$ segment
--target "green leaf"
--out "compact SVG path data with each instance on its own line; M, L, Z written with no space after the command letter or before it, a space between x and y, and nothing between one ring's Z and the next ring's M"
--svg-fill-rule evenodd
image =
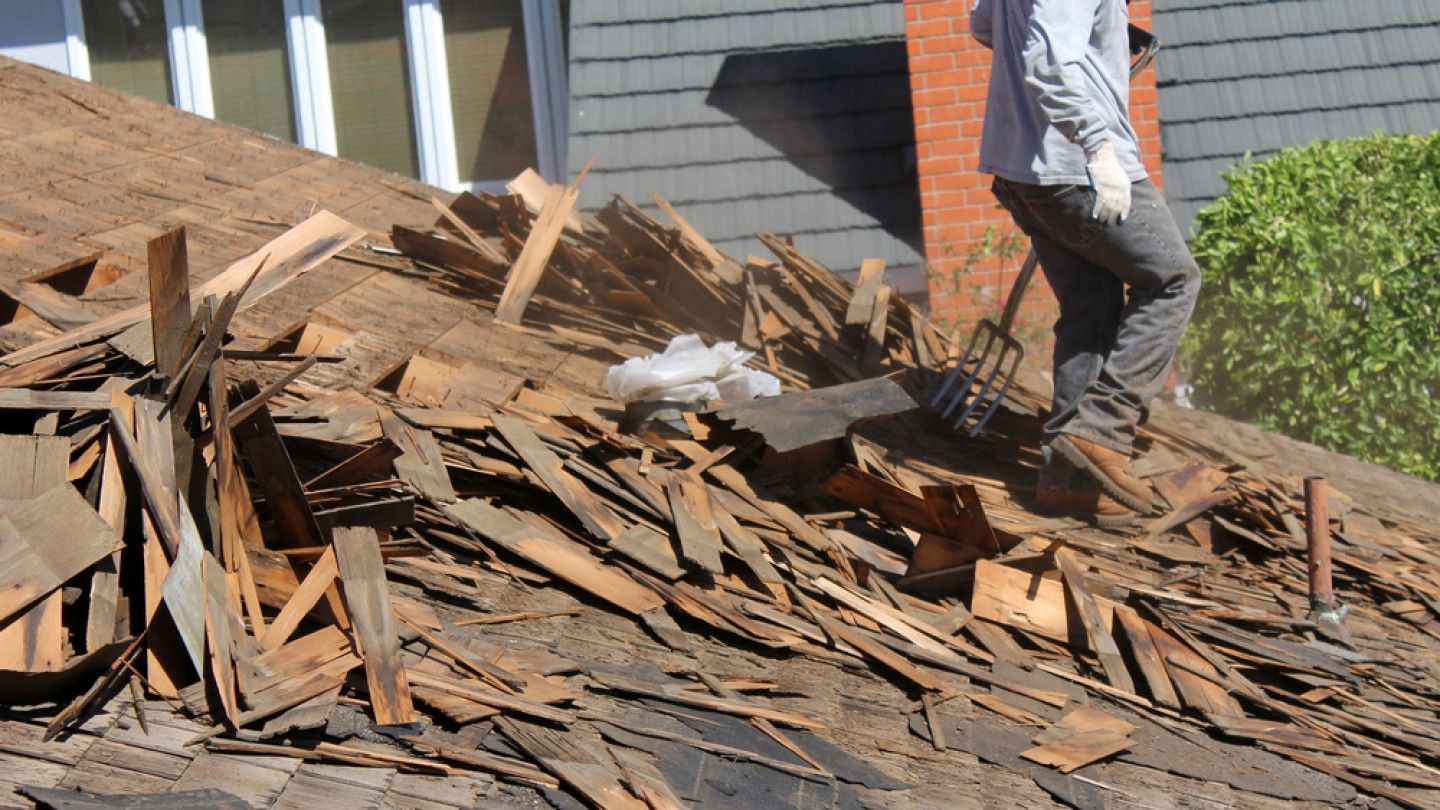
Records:
M1429 478L1440 478L1440 328L1440 133L1317 142L1254 161L1249 155L1224 175L1230 192L1198 214L1192 250L1206 281L1181 356L1200 403L1232 416L1284 431L1294 437Z

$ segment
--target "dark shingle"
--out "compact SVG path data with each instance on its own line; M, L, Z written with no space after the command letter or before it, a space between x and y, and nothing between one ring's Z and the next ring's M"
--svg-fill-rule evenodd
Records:
M1440 127L1440 1L1414 0L1356 3L1345 0L1155 0L1154 29L1165 45L1157 62L1166 193L1183 228L1188 229L1196 212L1226 190L1219 174L1248 152L1257 157L1316 140L1363 136L1378 131L1428 133Z
M764 252L752 233L762 230L793 234L800 247L836 270L854 269L866 256L884 257L893 268L910 267L908 287L923 289L918 185L914 174L914 144L902 2L896 0L586 0L572 4L570 51L571 121L569 151L573 171L595 156L597 165L581 196L584 206L598 207L612 191L644 204L651 190L668 197L703 232L725 250L740 255Z

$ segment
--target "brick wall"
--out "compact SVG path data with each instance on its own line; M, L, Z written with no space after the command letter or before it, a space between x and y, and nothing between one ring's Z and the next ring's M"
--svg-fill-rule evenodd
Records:
M930 299L936 320L966 331L981 317L996 317L1029 246L989 191L990 177L977 172L978 158L989 76L990 52L969 37L968 13L973 0L904 0ZM1153 66L1136 79L1132 87L1131 114L1153 179L1160 184L1160 140ZM1039 358L1047 355L1055 302L1042 276L1037 276L1017 321L1016 332ZM1132 22L1150 29L1150 2L1135 1L1130 8Z

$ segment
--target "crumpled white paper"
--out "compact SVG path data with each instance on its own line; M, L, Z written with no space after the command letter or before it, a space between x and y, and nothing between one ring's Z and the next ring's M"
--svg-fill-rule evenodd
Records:
M718 399L731 403L745 402L759 397L778 396L780 392L779 380L771 374L747 368L742 365L754 357L754 352L739 350L734 342L725 341L708 348L697 334L676 336L662 353L630 359L609 369L606 376L606 391L621 402L666 402L687 403Z

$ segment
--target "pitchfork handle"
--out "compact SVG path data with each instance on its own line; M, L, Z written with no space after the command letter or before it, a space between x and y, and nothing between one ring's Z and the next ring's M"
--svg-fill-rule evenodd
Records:
M1006 300L999 325L999 331L1006 336L1010 336L1022 299L1038 265L1038 257L1032 247L1028 254Z

